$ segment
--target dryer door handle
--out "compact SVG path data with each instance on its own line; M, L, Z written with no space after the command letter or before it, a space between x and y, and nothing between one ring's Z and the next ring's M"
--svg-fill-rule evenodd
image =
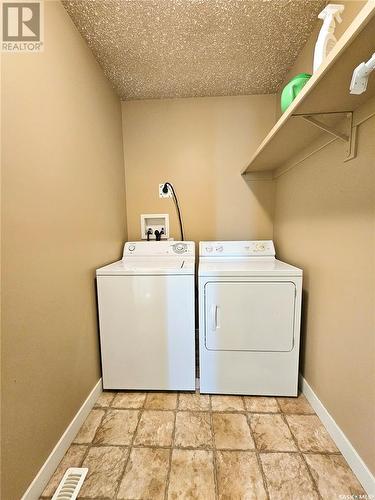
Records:
M211 309L212 317L211 325L212 327L212 331L216 331L218 327L218 312L219 308L217 305L213 305Z

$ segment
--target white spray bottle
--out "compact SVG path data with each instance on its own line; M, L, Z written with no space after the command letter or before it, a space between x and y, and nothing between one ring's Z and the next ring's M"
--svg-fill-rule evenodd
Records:
M323 24L316 43L314 53L313 72L317 72L316 71L337 42L334 32L336 24L336 22L341 23L342 21L340 14L344 11L344 5L338 4L328 4L320 13L318 16L319 19L323 19Z

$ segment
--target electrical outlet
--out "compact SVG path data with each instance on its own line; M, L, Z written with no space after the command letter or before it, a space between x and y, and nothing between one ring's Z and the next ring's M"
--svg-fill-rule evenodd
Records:
M160 184L159 185L159 197L162 198L168 198L172 197L172 194L170 188L168 188L168 192L166 193L163 192L164 183Z

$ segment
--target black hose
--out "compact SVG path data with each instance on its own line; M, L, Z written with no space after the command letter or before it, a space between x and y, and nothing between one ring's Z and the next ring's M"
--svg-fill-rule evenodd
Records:
M180 209L178 201L177 196L174 189L172 184L168 182L166 182L163 187L163 192L168 192L168 186L171 190L177 213L180 227L181 239L181 241L184 241L184 234L182 220Z

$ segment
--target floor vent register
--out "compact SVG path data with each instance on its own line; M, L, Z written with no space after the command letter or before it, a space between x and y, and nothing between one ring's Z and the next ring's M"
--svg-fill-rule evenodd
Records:
M52 500L74 500L76 499L81 488L88 471L88 468L69 468L65 473L55 493L52 498Z

